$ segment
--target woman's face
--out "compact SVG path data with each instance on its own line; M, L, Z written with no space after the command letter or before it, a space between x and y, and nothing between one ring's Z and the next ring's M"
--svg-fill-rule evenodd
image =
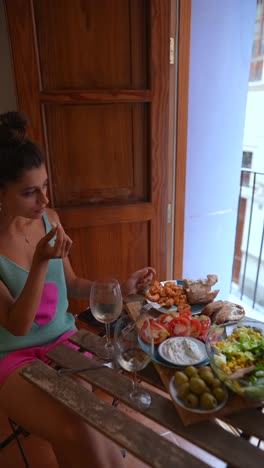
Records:
M45 166L41 165L40 167L25 171L20 179L14 183L10 183L7 187L0 192L0 200L2 204L2 213L13 217L17 216L21 216L26 218L35 219L41 218L45 209L45 208L49 201L47 197L47 174Z

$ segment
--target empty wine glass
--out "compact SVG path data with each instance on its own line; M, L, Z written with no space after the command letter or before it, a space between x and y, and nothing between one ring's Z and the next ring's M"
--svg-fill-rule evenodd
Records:
M145 389L138 385L137 378L137 371L144 369L151 360L153 354L154 348L153 338L151 332L149 321L147 317L141 317L137 321L133 321L129 316L124 316L119 318L115 327L114 338L115 358L118 364L125 370L133 373L132 388L129 397L140 409L147 409L151 403L151 395ZM144 342L141 337L142 333L144 333Z
M121 314L123 302L120 284L116 279L111 279L107 280L97 280L92 285L90 295L90 308L93 316L98 321L105 324L106 334L106 342L104 348L101 348L96 354L103 359L112 359L114 355L112 342L110 336L110 323L116 320Z

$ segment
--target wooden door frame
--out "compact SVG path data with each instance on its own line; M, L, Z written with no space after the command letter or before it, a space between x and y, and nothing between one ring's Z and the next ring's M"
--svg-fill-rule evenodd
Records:
M168 209L171 204L171 222L168 223L168 240L167 263L167 278L182 278L183 272L184 240L185 202L186 180L187 148L188 124L189 75L190 57L191 11L191 0L171 0L171 37L175 40L174 63L170 65L169 114L169 154L168 158L169 162L168 195Z
M36 33L33 29L30 21L32 13L32 4L30 0L16 4L16 21L9 22L8 8L12 7L11 3L7 3L8 0L4 0L4 4L5 14L7 23L10 45L10 49L12 53L12 58L15 81L17 100L17 106L18 110L23 110L27 116L31 116L27 128L27 133L30 138L39 143L44 149L44 133L42 125L41 110L39 104L39 100L40 80L39 63L37 62L35 50ZM26 70L24 69L23 55L24 51L19 51L14 47L12 42L14 37L21 35L23 33L23 40L26 45L25 49L32 66ZM17 85L19 81L27 91L24 95L18 92ZM25 23L21 25L21 18L23 18ZM27 15L21 13L26 11Z

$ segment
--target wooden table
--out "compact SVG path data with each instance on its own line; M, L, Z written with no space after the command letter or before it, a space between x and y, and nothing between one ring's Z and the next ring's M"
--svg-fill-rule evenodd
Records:
M81 417L89 424L146 463L151 466L159 468L166 467L202 467L207 465L143 424L112 405L107 401L84 387L79 379L58 375L56 370L40 361L36 361L23 368L22 375L27 379L45 391L55 399L65 405ZM141 374L142 380L153 383L151 392L152 400L151 408L139 412L145 416L225 462L231 467L264 467L264 452L260 449L251 445L248 441L225 430L212 419L189 425L184 424L168 394L162 394L158 389L162 388L162 374L158 375L154 368L150 368ZM131 379L115 370L104 367L79 374L81 378L132 408L138 413L138 410L128 397ZM264 440L264 416L261 411L252 408L247 410L224 416L223 420L234 426L239 428L245 433ZM61 344L48 353L48 357L57 365L63 367L79 366L86 364L91 367L98 363L95 359L88 360L84 354ZM102 338L82 328L70 340L80 347L80 351L87 350L94 353L97 343L102 343Z

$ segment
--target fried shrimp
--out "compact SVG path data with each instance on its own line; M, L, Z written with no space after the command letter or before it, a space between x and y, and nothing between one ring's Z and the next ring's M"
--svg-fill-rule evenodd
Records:
M173 298L168 298L170 299L167 299L165 303L165 307L170 307L174 305L174 302Z
M188 304L187 299L185 292L184 286L176 284L176 282L169 281L164 283L164 285L159 282L156 279L151 286L148 293L146 293L146 297L149 301L158 303L161 306L169 308L174 305L178 307L178 309L190 309L191 306Z
M177 294L177 292L171 288L166 286L165 286L164 290L166 294L166 296L171 297L175 297Z
M160 300L160 296L159 294L155 294L153 295L149 293L146 293L146 297L149 301L154 302L158 302L159 298Z

